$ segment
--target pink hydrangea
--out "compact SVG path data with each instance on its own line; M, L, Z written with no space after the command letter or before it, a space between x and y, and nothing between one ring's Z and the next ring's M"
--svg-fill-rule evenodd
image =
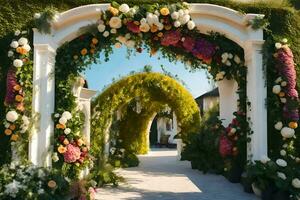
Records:
M169 31L165 33L161 41L161 45L166 46L174 46L180 41L181 37L181 33L178 31Z
M8 70L7 77L7 83L6 90L5 103L6 105L10 105L10 104L14 103L15 95L14 90L14 86L18 85L17 84L17 81L15 71L15 70L11 68Z
M71 144L68 144L67 146L67 150L64 154L64 161L68 163L73 163L77 161L80 157L81 153L80 148Z

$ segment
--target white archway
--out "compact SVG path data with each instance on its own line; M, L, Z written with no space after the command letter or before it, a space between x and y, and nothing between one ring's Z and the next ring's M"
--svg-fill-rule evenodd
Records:
M29 154L29 158L35 165L51 165L51 157L49 153L50 146L50 140L53 134L53 122L51 116L54 111L55 95L54 79L55 61L56 50L65 42L70 41L78 37L80 28L96 22L99 16L99 11L108 9L109 4L93 4L75 8L57 15L51 27L52 33L46 35L41 33L34 29L34 63L33 86L33 117L38 113L39 117L35 124L33 134L30 140ZM248 68L247 81L247 91L248 101L252 104L248 108L248 115L251 119L252 139L249 145L248 150L249 159L257 160L263 155L267 155L267 109L265 105L265 100L267 95L261 50L264 42L262 30L253 30L247 26L247 21L261 15L251 14L242 14L237 11L225 7L209 4L190 4L191 8L190 14L195 22L198 29L203 33L210 31L220 32L230 39L238 44L244 49L246 65ZM231 119L233 110L230 110L236 108L235 90L232 89L224 90L220 95L220 101L231 103L230 106L221 104L221 116L227 119ZM223 101L225 97L228 101Z

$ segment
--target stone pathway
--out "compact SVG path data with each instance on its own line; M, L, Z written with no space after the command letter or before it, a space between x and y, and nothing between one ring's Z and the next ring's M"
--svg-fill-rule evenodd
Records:
M229 182L222 176L207 174L203 174L197 170L192 170L189 162L183 161L178 161L176 158L176 150L160 149L154 149L147 155L139 156L141 162L139 167L118 170L117 172L125 178L127 181L116 188L108 187L98 189L97 196L97 200L259 200L254 195L250 194L244 193L240 184L233 184Z

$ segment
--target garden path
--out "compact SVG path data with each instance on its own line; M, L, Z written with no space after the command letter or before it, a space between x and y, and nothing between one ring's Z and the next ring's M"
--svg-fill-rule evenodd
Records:
M126 178L126 183L120 184L120 186L116 188L108 187L97 189L97 200L179 200L257 200L258 198L251 194L244 193L240 184L233 184L229 182L222 176L207 174L203 174L197 170L192 170L189 162L183 161L178 161L176 157L177 152L175 150L161 149L153 149L146 155L138 156L141 162L139 167L118 170L117 173Z

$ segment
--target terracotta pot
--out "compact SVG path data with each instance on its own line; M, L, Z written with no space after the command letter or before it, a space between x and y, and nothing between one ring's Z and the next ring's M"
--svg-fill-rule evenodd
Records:
M252 189L255 195L259 197L261 197L262 193L262 191L254 184L256 183L252 183Z

